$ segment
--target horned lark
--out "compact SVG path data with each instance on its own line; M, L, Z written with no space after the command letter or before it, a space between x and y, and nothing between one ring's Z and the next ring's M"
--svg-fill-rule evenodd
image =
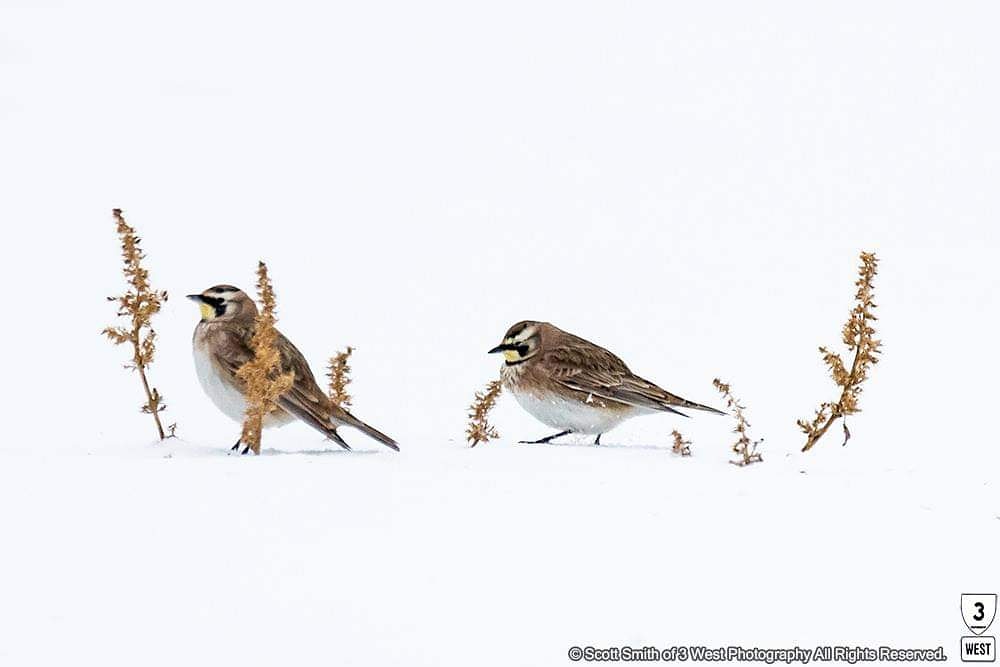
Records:
M219 285L187 297L200 304L202 318L194 330L193 349L197 375L204 390L215 405L227 416L242 424L246 408L243 383L236 375L236 370L254 356L250 346L257 309L253 300L238 288L228 285ZM280 352L282 373L294 373L294 385L278 399L278 405L264 420L263 427L281 426L299 419L336 442L345 449L351 449L336 431L342 425L352 426L394 450L400 449L395 441L332 403L316 383L314 376L300 351L279 332L276 344ZM242 444L238 440L232 449L236 450Z
M724 414L719 410L683 399L632 373L623 361L608 350L544 322L522 321L512 326L505 335L502 343L490 350L490 354L502 352L506 361L502 369L503 383L523 408L541 422L560 431L530 444L545 443L569 433L596 434L595 444L600 444L601 435L626 419L656 412L667 412L688 416L674 408L680 407Z

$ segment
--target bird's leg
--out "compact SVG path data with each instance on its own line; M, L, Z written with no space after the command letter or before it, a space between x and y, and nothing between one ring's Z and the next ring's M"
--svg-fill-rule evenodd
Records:
M239 447L241 443L242 437L242 435L231 448L230 451L236 451Z
M598 445L602 444L600 442L601 436L604 434L598 434L595 440L594 445Z
M544 444L548 443L554 439L571 433L571 430L568 429L563 431L540 439L535 441L520 441L520 444Z
M244 455L248 454L250 450L250 446L248 443L240 453L241 456Z

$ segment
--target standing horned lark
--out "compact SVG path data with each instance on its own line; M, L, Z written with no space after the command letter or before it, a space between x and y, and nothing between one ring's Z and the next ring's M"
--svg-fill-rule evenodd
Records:
M236 376L236 370L254 356L250 346L257 309L253 300L238 288L227 285L219 285L187 297L200 304L202 318L194 330L193 347L196 370L203 389L215 405L226 415L239 423L243 423L246 407L243 382ZM300 351L279 332L276 344L281 356L281 372L294 374L294 385L278 399L278 405L263 421L263 427L281 426L298 419L322 433L345 449L351 449L336 431L342 425L354 427L397 452L399 448L395 441L332 403L316 383L314 376ZM240 444L238 440L232 449L237 449Z
M625 420L639 415L657 412L669 412L686 416L673 406L726 414L718 410L683 399L632 373L623 361L608 350L544 322L522 321L512 326L505 335L502 343L490 350L489 354L502 352L505 359L502 376L504 386L510 390L521 407L543 423L561 431L529 444L546 443L558 437L572 433L596 434L595 444L600 444L601 435Z

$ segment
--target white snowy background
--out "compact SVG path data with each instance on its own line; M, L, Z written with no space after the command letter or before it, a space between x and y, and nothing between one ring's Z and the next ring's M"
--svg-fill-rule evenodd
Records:
M959 593L1000 591L996 380L1000 41L997 3L593 2L140 3L4 0L0 2L0 204L4 300L0 506L0 664L561 665L570 645L943 645L954 662L962 632ZM353 344L355 413L400 440L398 455L345 430L358 452L340 453L302 424L267 433L262 457L225 456L238 430L201 394L189 352L198 310L181 296L223 281L251 288L257 259L267 260L278 292L280 325L321 374L328 355ZM691 400L719 404L710 380L723 376L743 400L766 461L745 470L729 465L732 420L709 415L643 417L605 435L606 446L515 444L550 432L503 396L493 416L504 438L469 451L462 437L471 394L498 374L499 359L485 355L514 321L545 319L614 350L636 371ZM112 206L141 231L154 284L172 294L155 323L161 341L151 380L166 396L181 439L154 445L152 419L139 413L139 380L119 367L127 355L98 336L115 310L103 298L122 290ZM882 258L877 290L884 357L866 387L847 448L835 430L807 455L795 423L834 391L816 347L839 342L862 248ZM691 459L670 455L668 433L676 426L695 442Z

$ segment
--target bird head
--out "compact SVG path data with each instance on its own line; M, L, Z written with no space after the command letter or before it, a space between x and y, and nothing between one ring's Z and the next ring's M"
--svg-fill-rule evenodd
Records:
M541 323L532 321L522 321L509 328L505 335L501 344L489 350L489 354L502 353L508 366L522 363L539 353L541 345Z
M190 294L186 297L198 303L201 311L202 321L213 321L243 319L251 319L257 315L256 305L250 297L240 289L230 285L218 285L207 289L199 294Z

